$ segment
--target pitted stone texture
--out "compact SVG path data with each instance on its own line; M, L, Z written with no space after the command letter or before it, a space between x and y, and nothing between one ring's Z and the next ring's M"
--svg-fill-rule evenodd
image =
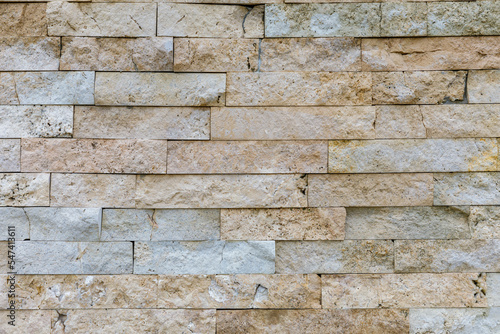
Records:
M385 207L381 208L348 208L345 228L346 232L346 239L467 239L471 236L468 219L469 212L468 207Z
M274 38L262 39L260 47L261 51L260 59L261 57L260 71L361 71L361 40L353 38L284 38L278 39Z
M276 72L272 73L227 73L227 106L273 106L290 105L294 106L321 105L355 105L372 104L372 81L370 73L354 72Z
M101 208L88 208L84 209L78 208L24 208L25 212L30 224L30 240L35 241L93 241L99 241Z
M422 117L420 106L394 105L383 105L374 107L376 115L374 128L376 133L376 138L386 139L397 138L426 138L426 129Z
M258 71L258 65L259 39L226 39L188 38L176 38L174 44L175 51L174 70L178 72L217 72L240 71Z
M167 141L126 139L120 140L78 139L34 139L23 139L21 156L22 170L28 172L55 172L88 173L139 173L159 174L166 173Z
M381 36L427 36L427 3L409 2L397 3L391 2L381 3L381 14L382 18L380 22Z
M477 239L500 239L500 206L474 206L470 207L470 211L469 220L472 238Z
M18 93L16 89L17 85L14 74L13 72L0 72L0 104L19 104L20 102Z
M168 174L216 174L277 173L323 173L327 172L328 148L327 141L202 141L168 141Z
M173 39L169 37L135 38L102 38L62 37L61 64L60 70L85 70L108 71L173 71Z
M198 175L138 176L137 183L137 207L142 208L229 208L262 207L272 208L277 207L307 207L307 180L305 175L297 174L288 175Z
M498 147L496 138L473 138L469 139L422 139L400 140L345 140L329 142L329 150L328 173L379 173L402 172L449 172L472 171L492 171L497 170L498 160Z
M332 206L424 206L433 204L433 179L432 174L350 174L308 175L309 187L309 206L315 207Z
M0 206L49 206L49 202L50 174L22 173L0 173Z
M275 274L275 245L273 241L221 241L187 242L165 241L163 242L136 242L134 250L134 274L160 274L181 275L188 274L192 275L203 274Z
M28 71L59 70L59 65L60 42L59 38L53 37L2 37L0 40L0 71Z
M22 241L16 243L16 269L18 274L121 274L132 273L133 265L133 254L132 243L128 242L72 242L50 241Z
M16 241L30 239L29 231L30 229L30 224L24 208L0 207L0 217L4 217L0 222L0 240L5 241L13 237L8 235L8 226L15 226L15 237Z
M274 308L320 308L321 281L319 275L260 275L229 275L193 276L189 275L179 276L158 276L158 308Z
M322 308L412 308L423 307L427 308L444 307L488 307L486 296L486 275L474 273L468 274L430 274L425 273L421 274L348 275L322 275Z
M101 240L106 241L138 240L143 241L196 240L216 240L220 238L219 210L195 210L191 209L181 210L146 210L124 209L104 209L102 219L102 231Z
M16 37L39 36L47 36L46 3L0 3L0 36L5 37Z
M264 38L264 6L255 6L251 7L224 5L202 4L186 4L158 3L158 23L157 36L163 36L186 37L231 38Z
M288 209L225 209L221 210L221 238L228 240L344 240L344 225L346 217L346 212L344 208L290 208Z
M434 191L434 205L500 205L500 173L494 172L486 172L482 173L478 172L476 173L446 173L434 175L435 182Z
M485 71L469 71L469 74L467 82L468 88L468 98L470 103L500 103L500 70L487 70Z
M470 239L468 240L415 240L411 241L403 240L396 240L394 245L395 249L395 271L407 273L416 272L496 272L500 271L500 255L498 251L500 244L500 240L478 240Z
M500 47L500 37L449 37L415 38L369 39L363 39L362 48L363 70L368 71L448 70L473 69L489 69L500 67L500 56L497 51Z
M0 172L20 172L20 140L16 139L0 139Z
M10 311L1 310L0 315L5 321L0 322L0 333L12 333L14 328L14 332L26 334L51 334L51 322L58 318L58 314L56 310L33 311L17 310L15 316L15 327L14 327L7 322L12 320L7 316L10 315Z
M394 271L393 242L389 240L377 241L356 241L349 240L345 241L276 241L276 273L282 274L313 273L323 274L326 273L390 273Z
M134 207L135 185L136 176L132 175L113 175L91 174L52 174L51 181L51 206L60 207Z
M466 71L458 71L454 72L448 71L418 71L416 72L375 72L372 74L373 86L373 104L438 104L450 101L460 101L464 99Z
M182 73L130 73L108 72L98 72L96 76L95 90L96 92L96 105L135 105L158 106L213 106L224 105L225 99L226 74Z
M42 106L28 105L26 106L0 106L0 136L4 138L48 137L71 137L73 130L73 106Z
M156 4L149 3L78 3L62 1L55 1L47 3L48 34L51 36L84 36L107 37L131 37L154 36L156 31Z
M210 139L210 108L180 107L95 107L91 106L85 107L76 106L75 111L75 121L74 138L116 138L123 139L127 138L146 139L186 139L197 140Z
M266 5L265 22L265 37L365 37L380 36L380 23L381 17L380 4L365 3L359 4L337 3L333 4L278 4Z
M488 299L488 302L489 306L499 307L500 305L500 273L488 273L487 276Z

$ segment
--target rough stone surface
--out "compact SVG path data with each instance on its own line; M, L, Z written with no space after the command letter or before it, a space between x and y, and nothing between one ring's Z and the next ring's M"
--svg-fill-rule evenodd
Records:
M235 209L221 210L221 238L228 240L340 240L344 239L344 225L346 217L346 212L344 208L291 208L289 209Z
M397 36L423 36L427 35L427 3L409 2L404 2L400 3L394 2L389 2L381 4L381 14L382 18L380 24L381 36L386 36L390 37Z
M484 173L446 173L434 175L435 182L434 191L434 205L500 205L500 173L492 172L486 172Z
M387 105L375 107L376 116L374 122L374 126L376 134L376 138L386 139L395 138L425 138L427 130L423 121L422 113L419 106L409 105L411 106L401 105Z
M0 36L5 37L16 37L39 36L47 36L46 3L0 3Z
M16 139L0 139L0 172L20 172L20 140Z
M0 173L0 206L49 206L49 192L50 174L22 173Z
M500 103L500 70L486 70L484 71L469 71L469 74L467 82L468 91L468 98L470 103Z
M15 226L15 237L16 241L30 239L30 223L24 209L22 208L0 207L0 217L3 217L0 221L0 240L6 241L13 236L8 236L8 226Z
M496 307L500 307L500 273L488 273L487 276L488 299L488 304L491 306Z
M134 250L134 274L168 274L173 275L192 274L273 274L275 270L275 245L273 241L221 241L187 242L165 241L163 242L136 242Z
M500 206L474 206L470 207L470 211L469 220L472 238L477 239L500 239Z
M96 75L95 89L96 93L96 105L134 105L157 106L212 106L223 105L225 101L225 92L226 78L225 74L181 73L182 74L166 73L133 73L101 72Z
M168 174L209 174L276 173L325 173L327 169L327 141L199 141L168 141Z
M59 60L60 42L59 38L51 37L2 37L0 40L0 71L30 71L55 70L59 70Z
M58 313L54 310L34 311L29 311L20 310L16 311L15 332L26 334L51 334L51 322L58 317ZM13 325L8 324L10 311L2 310L0 316L5 320L0 323L0 333L12 333Z

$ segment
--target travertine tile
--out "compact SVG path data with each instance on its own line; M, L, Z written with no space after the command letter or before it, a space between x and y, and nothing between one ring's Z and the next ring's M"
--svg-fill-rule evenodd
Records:
M0 207L0 215L3 219L0 220L0 240L5 241L9 238L13 238L9 234L8 226L15 226L15 237L16 241L30 239L30 223L26 214L25 213L25 209L21 208L7 207Z
M499 307L500 305L500 273L488 273L487 276L488 301L488 306Z
M427 130L423 121L422 113L419 106L411 105L383 105L375 107L376 117L374 121L375 126L376 138L384 139L397 138L426 138L426 132ZM359 140L364 138L355 138Z
M434 189L434 205L500 205L500 173L494 172L477 172L475 173L443 173L434 175L435 184Z
M472 235L472 238L477 239L500 239L500 206L471 206L470 209L469 222Z
M38 334L51 334L51 324L53 320L57 319L58 314L55 310L33 311L17 310L15 316L14 327L7 322L12 321L9 317L11 311L4 310L0 310L0 316L3 320L0 324L0 333L9 333Z
M0 36L5 37L16 37L39 36L47 36L46 3L0 3Z
M20 139L0 139L0 172L20 172Z
M467 88L468 98L470 103L500 103L500 70L487 70L483 71L469 71L467 82Z
M397 36L427 36L427 3L409 2L388 2L381 4L381 11L380 32L381 36L386 36L390 37Z
M50 174L22 173L0 173L0 206L49 206Z
M34 71L53 70L57 71L59 68L59 64L60 42L59 38L53 37L2 37L0 40L0 71Z

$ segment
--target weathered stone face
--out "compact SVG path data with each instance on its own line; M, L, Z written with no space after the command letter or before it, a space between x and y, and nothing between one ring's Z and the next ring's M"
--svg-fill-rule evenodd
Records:
M500 70L490 70L488 71L470 71L467 82L468 86L468 98L471 103L499 103L500 101L499 95L500 89Z
M51 322L58 318L58 314L55 310L31 311L23 311L21 310L16 312L16 317L15 328L19 331L25 333L35 333L34 330L36 330L36 333L45 334L51 334ZM12 325L7 323L9 322L5 321L0 324L0 330L6 332L12 330ZM1 310L0 314L4 319L8 319L7 316L10 315L10 311L6 310Z
M0 70L5 71L30 71L55 70L59 70L59 60L60 42L59 38L51 37L8 37L6 38L0 38Z
M500 177L500 173L493 172L487 173L444 173L435 175L434 200L434 205L496 205L500 203L500 189L498 185L498 180Z
M0 36L5 37L16 37L47 36L46 3L0 3ZM11 59L13 62L15 59Z
M0 139L0 172L20 172L20 140L14 139Z
M381 4L381 14L382 18L380 24L381 36L427 36L427 3L409 2L397 3L389 2Z
M473 239L500 239L500 207L494 206L474 206L470 208L469 222Z
M50 174L24 173L0 173L0 206L49 206L49 192Z
M4 218L0 222L0 240L7 241L10 236L9 235L8 226L15 226L16 230L15 237L16 241L30 239L30 223L26 214L24 208L0 207L0 216Z

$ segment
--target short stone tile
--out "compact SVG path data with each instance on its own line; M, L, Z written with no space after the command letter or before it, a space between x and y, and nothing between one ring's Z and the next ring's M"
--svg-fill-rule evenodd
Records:
M168 158L167 165L169 174L231 174L254 173L323 173L327 172L328 148L327 141L203 141L168 141Z
M500 271L500 255L498 251L500 244L500 240L478 240L471 239L467 240L395 240L395 271L407 273L412 272L495 272Z
M433 205L433 179L432 174L418 173L420 174L346 174L312 175L308 176L309 189L308 193L309 206L313 207L336 206L425 206Z
M231 39L185 38L175 38L174 45L175 53L174 66L174 70L178 72L217 72L240 71L257 71L259 62L258 58L259 48L259 39Z
M47 36L46 3L0 3L0 36L5 37L16 37L39 36Z
M285 208L283 209L225 209L221 210L221 238L228 240L344 240L344 227L346 216L346 210L343 208Z
M225 104L226 74L186 73L130 73L108 72L97 72L96 77L95 89L96 91L96 105L133 105L156 106L216 106Z
M377 275L373 274L357 275L322 275L322 308L411 308L424 307L428 308L443 307L486 307L488 303L486 297L486 275L477 273L465 274L448 273L442 274L389 274Z
M500 273L488 273L487 276L488 299L488 302L489 306L498 307L500 306Z
M376 138L384 139L399 138L426 138L426 128L424 124L421 111L419 106L409 105L383 105L374 107L376 111L376 117L374 121L375 125ZM362 138L354 138L357 139L364 139Z
M161 174L166 173L167 141L126 139L120 140L86 139L33 139L22 139L21 166L23 172L55 172L88 173L138 173Z
M0 40L0 71L34 71L53 70L57 71L59 68L59 64L60 42L59 38L53 37L2 37Z
M20 102L19 96L16 90L17 87L15 78L14 73L10 72L0 72L0 104L19 104Z
M286 175L172 175L162 176L156 175L138 176L136 202L137 208L232 208L265 207L269 208L280 207L307 207L307 182L306 175L296 174Z
M336 3L332 4L276 4L266 5L265 22L265 37L369 37L380 36L380 23L381 17L380 4L364 3L359 4L349 3Z
M418 71L416 72L373 72L372 76L373 84L373 104L438 104L450 101L461 101L464 99L466 71Z
M273 38L263 39L260 45L261 53L260 57L261 61L260 67L260 71L361 71L361 43L360 39L345 37L347 38Z
M410 334L439 333L468 334L472 333L493 334L500 332L500 308L465 309L441 308L439 309L411 309L409 318L410 320Z
M101 240L106 241L120 241L127 240L150 241L193 240L218 240L220 236L219 210L198 210L194 209L164 210L159 209L153 210L119 209L104 209L102 219L102 232Z
M132 273L133 265L133 251L131 242L72 242L50 241L22 241L16 243L16 262L18 274L121 274Z
M6 241L13 236L9 236L8 230L8 226L15 226L15 237L16 241L30 239L30 223L24 209L22 208L4 207L0 207L0 215L3 219L0 222L0 240Z
M20 150L21 148L19 139L0 139L0 172L20 172Z
M361 72L275 72L271 73L227 73L227 106L275 106L288 105L292 106L323 105L360 105L372 103L372 84L371 73Z
M107 71L173 71L173 38L169 37L133 38L104 38L62 37L61 64L60 70L84 70Z
M469 71L467 83L467 91L468 95L469 103L500 103L500 70L487 70L483 71Z
M434 175L435 184L434 189L434 205L500 205L500 173L496 172L477 172L475 173L443 173Z
M74 123L74 138L141 139L171 139L194 140L205 140L210 139L210 109L205 107L112 107L76 106L75 110Z
M160 275L158 279L159 284L158 293L158 308L165 308L285 308L320 308L321 281L319 275L256 275L200 275L168 276Z
M399 36L427 36L427 3L409 2L396 3L394 2L381 3L381 14L382 18L380 22L381 36L386 36L390 37Z
M316 273L320 274L335 273L392 273L394 270L393 242L389 240L365 241L359 241L348 240L344 241L276 241L276 273L283 274L299 274Z
M73 106L37 106L33 105L13 106L5 106L0 106L0 137L7 138L47 137L70 137L73 132Z
M134 207L135 187L136 175L113 175L91 174L52 174L51 181L51 206L60 207Z
M30 240L35 241L99 241L100 220L101 212L100 208L25 208L24 210L30 223Z
M0 173L0 206L49 206L50 174L24 173Z
M477 239L500 239L500 206L471 206L470 209L469 222L472 235L472 238Z
M215 241L191 242L165 241L163 242L136 242L134 250L134 274L158 274L181 275L188 274L192 275L203 274L273 274L275 270L275 245L273 241Z
M202 4L192 4L158 3L158 19L157 36L189 37L224 38L264 38L264 6L254 6L248 7L244 6L224 5Z
M16 333L31 334L51 334L51 322L58 318L58 313L54 310L35 310L31 311L21 310L17 310L15 316L15 322L14 320L15 328L7 322L12 321L9 317L11 311L5 310L0 310L0 317L5 320L0 323L0 332L5 333L11 333L14 328Z
M378 140L347 140L329 141L328 172L333 173L380 173L403 172L449 172L482 171L497 171L498 159L498 147L496 138L468 138L466 139L424 139Z
M55 1L47 3L47 10L48 32L49 36L84 36L107 37L131 37L154 36L156 31L156 4L152 3L78 3L62 1Z

